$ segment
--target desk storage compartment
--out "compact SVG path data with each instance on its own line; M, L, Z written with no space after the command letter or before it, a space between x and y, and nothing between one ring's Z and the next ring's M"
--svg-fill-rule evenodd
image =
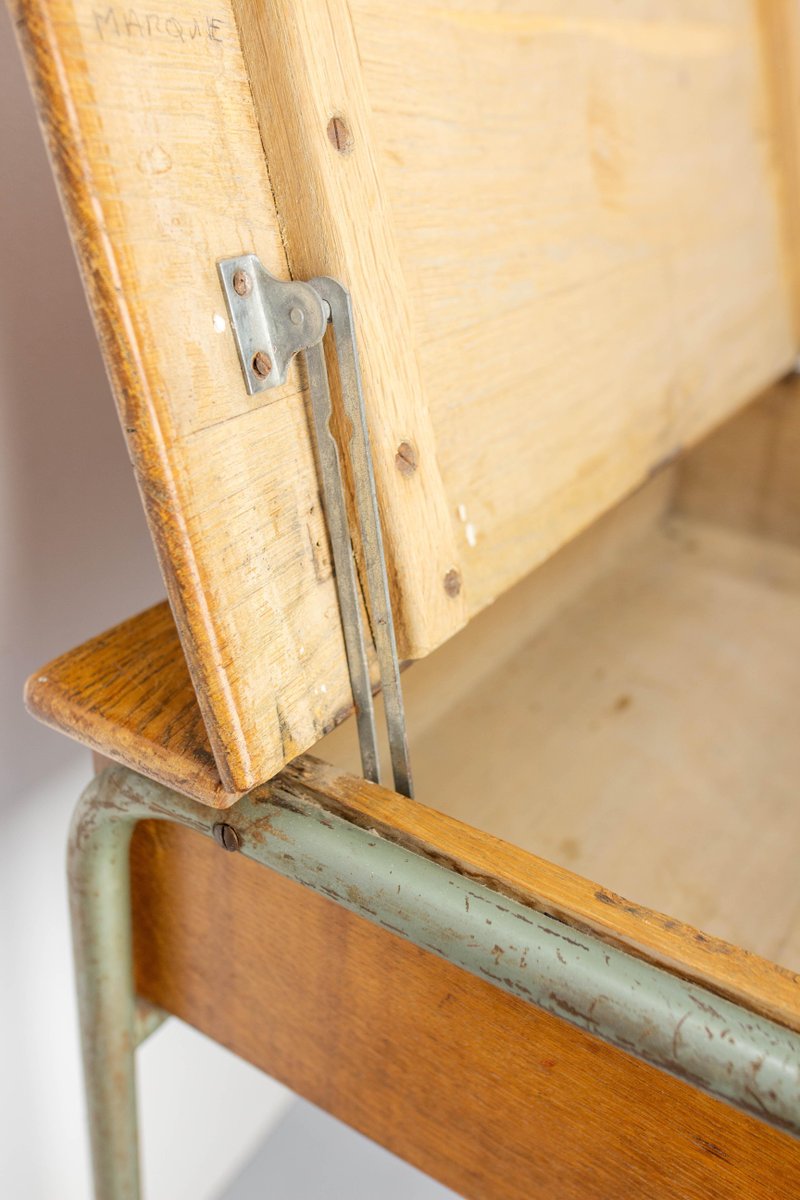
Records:
M657 476L500 600L453 640L404 675L418 799L422 802L673 917L792 968L800 970L800 880L797 869L800 811L800 390L794 381L780 385ZM350 728L344 725L314 751L357 772Z

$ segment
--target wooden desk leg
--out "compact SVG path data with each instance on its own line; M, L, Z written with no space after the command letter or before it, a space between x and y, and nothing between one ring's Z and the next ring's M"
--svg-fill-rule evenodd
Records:
M139 1193L135 1087L133 1056L139 1034L133 985L129 850L133 828L139 820L166 820L211 837L220 845L336 901L339 905L517 998L661 1068L782 1128L800 1133L800 1103L797 1087L800 1059L800 1035L700 987L553 918L452 869L434 855L416 851L325 806L325 796L286 773L268 787L251 792L224 814L193 802L124 768L112 767L89 785L77 809L70 842L70 872L76 964L97 1200L137 1200Z

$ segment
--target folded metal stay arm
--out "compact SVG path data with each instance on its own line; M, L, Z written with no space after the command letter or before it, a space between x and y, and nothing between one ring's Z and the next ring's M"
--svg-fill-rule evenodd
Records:
M365 570L372 635L378 661L395 791L410 797L413 793L397 649L351 301L348 291L336 280L320 276L308 283L278 280L268 272L254 254L220 260L218 268L248 394L255 394L283 384L292 356L305 352L323 501L332 550L349 675L355 707L363 773L368 780L380 782L379 753L361 600L350 532L340 450L331 428L333 407L322 339L330 323L334 336L343 412L351 430L346 452L350 462Z

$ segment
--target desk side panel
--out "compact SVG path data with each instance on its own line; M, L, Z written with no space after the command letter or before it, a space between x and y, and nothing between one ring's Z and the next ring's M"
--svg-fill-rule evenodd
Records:
M140 827L134 838L133 861L137 986L142 996L184 1019L327 1110L471 1200L607 1200L611 1196L646 1195L654 1200L770 1199L800 1191L800 1149L789 1137L470 975L254 863L225 853L204 837L178 826L148 823Z

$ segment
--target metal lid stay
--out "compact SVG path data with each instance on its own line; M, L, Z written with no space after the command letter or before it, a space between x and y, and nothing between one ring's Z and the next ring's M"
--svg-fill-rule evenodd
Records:
M307 282L278 280L266 270L256 255L248 254L219 261L218 268L248 394L256 394L284 384L291 357L303 351L306 357L323 503L331 543L347 661L355 709L363 774L369 781L380 782L379 755L372 690L339 447L330 427L333 408L322 340L330 324L334 337L343 410L351 430L347 451L351 467L368 593L372 635L378 661L395 791L411 798L413 790L397 649L350 295L344 285L324 276Z

